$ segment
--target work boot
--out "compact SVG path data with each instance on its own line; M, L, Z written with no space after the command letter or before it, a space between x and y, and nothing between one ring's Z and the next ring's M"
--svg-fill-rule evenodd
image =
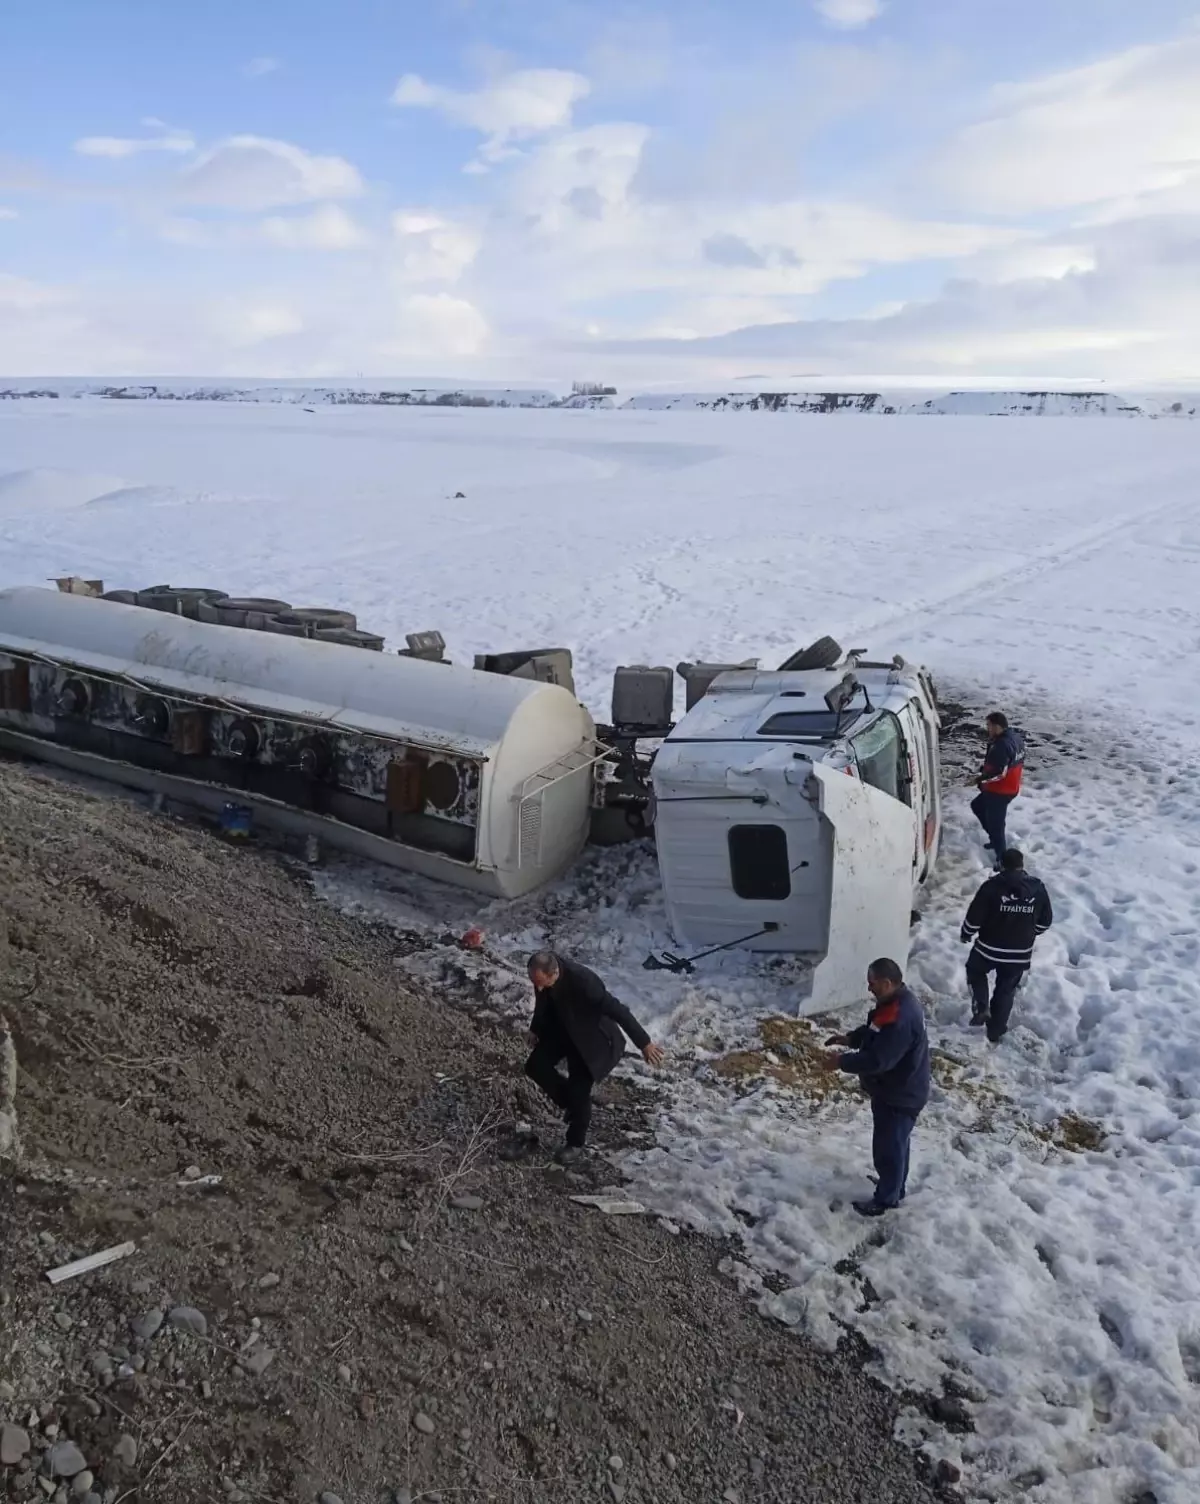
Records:
M976 1010L970 1015L970 1027L982 1027L987 1023L989 1015L987 1011L980 1011Z
M853 1209L861 1216L865 1218L876 1218L884 1215L890 1208L883 1205L873 1200L857 1200L852 1203Z
M582 1146L564 1144L554 1154L555 1161L560 1165L566 1167L572 1166L579 1162L584 1153Z

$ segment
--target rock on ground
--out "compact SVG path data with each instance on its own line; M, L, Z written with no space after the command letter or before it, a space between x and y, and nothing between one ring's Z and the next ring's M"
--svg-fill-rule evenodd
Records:
M73 1478L91 1466L96 1494L117 1496L139 1481L138 1504L199 1504L218 1499L518 1498L525 1504L606 1497L683 1504L735 1495L745 1504L930 1504L935 1495L913 1456L892 1440L898 1402L864 1374L854 1352L826 1356L757 1314L716 1269L726 1249L642 1217L609 1219L570 1202L578 1187L543 1155L503 1163L495 1151L519 1122L555 1141L550 1113L521 1077L521 1033L473 1015L460 987L425 996L398 981L396 948L417 942L343 916L313 898L308 871L270 851L228 845L207 828L15 763L0 765L0 997L20 1058L25 1162L0 1166L0 1261L8 1303L0 1313L0 1372L12 1391L0 1421L52 1404ZM618 1080L600 1089L594 1130L599 1151L652 1124L653 1101ZM129 1239L137 1254L71 1285L69 1331L52 1322L64 1299L43 1278L50 1245L62 1261ZM130 1321L152 1308L171 1312L150 1341L130 1334ZM613 1175L600 1156L579 1167L589 1189L605 1190ZM191 1164L221 1177L219 1185L178 1184ZM274 1355L258 1377L247 1371L256 1350ZM260 1288L264 1271L287 1271L279 1287Z

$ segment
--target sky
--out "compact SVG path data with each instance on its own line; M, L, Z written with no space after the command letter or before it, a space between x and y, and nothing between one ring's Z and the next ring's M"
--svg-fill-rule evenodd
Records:
M423 0L208 0L190 7L153 0L40 0L0 15L0 372L11 375L375 378L396 376L560 383L575 379L676 387L746 379L1035 380L1170 386L1200 383L1200 0Z

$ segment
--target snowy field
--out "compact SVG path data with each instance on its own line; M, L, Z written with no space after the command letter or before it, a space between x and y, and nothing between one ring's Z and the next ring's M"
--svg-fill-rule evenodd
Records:
M923 659L949 697L978 709L998 705L1031 735L1029 777L1010 825L1055 900L1057 924L1041 944L1008 1041L994 1053L966 1026L960 917L986 867L965 791L950 793L946 851L916 934L910 968L946 1068L914 1141L914 1180L903 1212L866 1225L848 1207L869 1183L869 1113L850 1091L817 1103L773 1085L737 1095L708 1068L715 1054L754 1040L756 1018L789 1009L788 967L729 955L684 978L641 969L648 952L671 947L651 853L635 848L593 853L556 889L508 907L341 865L322 878L330 896L414 930L485 928L486 952L414 951L414 970L476 969L495 1009L523 1006L522 953L546 940L596 966L671 1050L659 1137L628 1156L636 1192L667 1217L738 1238L744 1255L730 1270L778 1316L829 1342L850 1325L873 1345L880 1374L903 1391L962 1394L975 1429L951 1434L911 1409L904 1432L964 1467L969 1496L1059 1504L1194 1504L1200 1489L1200 925L1200 425L1132 420L837 418L705 413L331 409L80 401L0 404L0 581L14 585L74 571L116 586L173 582L354 609L364 627L389 635L436 626L460 662L476 651L563 644L575 649L579 692L601 719L616 664L759 654L769 664L826 630L848 644ZM1054 1143L1066 1113L1100 1125L1101 1147L1072 1153Z

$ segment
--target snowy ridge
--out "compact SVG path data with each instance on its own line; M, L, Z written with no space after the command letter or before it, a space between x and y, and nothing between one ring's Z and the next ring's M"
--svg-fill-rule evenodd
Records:
M1200 414L1200 396L1193 394L1127 397L1105 391L958 391L918 401L911 393L785 392L710 394L645 394L632 397L623 405L629 408L656 411L753 411L822 414L1014 416L1161 417L1193 418Z
M1200 393L1122 395L1106 391L956 391L921 399L912 392L772 391L723 393L642 393L622 399L612 394L569 393L565 395L542 389L327 384L322 386L258 383L242 385L180 381L141 383L66 380L45 382L0 382L0 400L73 399L255 403L281 404L306 408L341 406L522 408L538 409L744 412L748 411L816 415L851 414L894 415L1031 416L1193 418L1200 416Z
M562 405L593 405L563 402L551 392L533 389L358 386L296 386L285 384L253 384L245 386L187 382L126 383L74 381L24 383L8 381L0 385L0 400L90 398L124 401L169 401L285 404L298 407L353 406L546 408Z

